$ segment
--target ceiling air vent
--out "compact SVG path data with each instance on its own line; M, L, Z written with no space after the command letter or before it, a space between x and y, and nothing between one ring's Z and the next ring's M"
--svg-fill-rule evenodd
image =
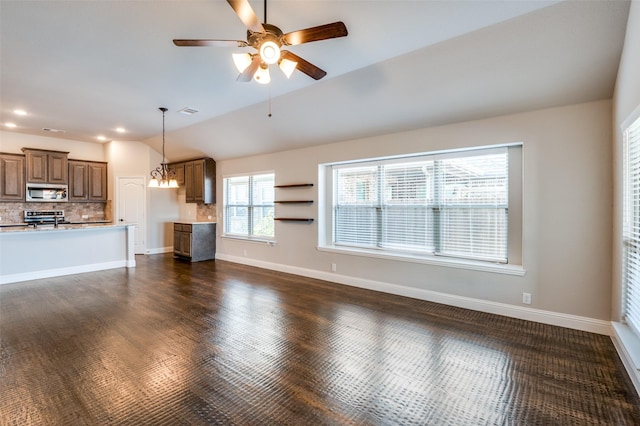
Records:
M49 128L43 128L42 130L46 132L55 133L66 133L66 131L64 130Z
M177 111L186 115L192 115L199 112L200 111L194 108L186 107L182 109Z

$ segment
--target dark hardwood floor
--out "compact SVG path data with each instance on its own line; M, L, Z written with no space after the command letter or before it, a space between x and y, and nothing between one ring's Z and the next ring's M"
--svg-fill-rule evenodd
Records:
M137 256L137 267L84 274L0 286L0 425L196 425L200 424L247 425L497 425L640 425L640 402L608 337L409 299L221 261L191 264L175 260L169 255Z

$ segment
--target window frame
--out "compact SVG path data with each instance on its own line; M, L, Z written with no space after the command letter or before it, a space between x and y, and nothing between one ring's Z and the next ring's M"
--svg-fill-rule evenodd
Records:
M525 272L522 262L523 198L523 158L524 144L520 142L487 146L472 147L461 149L436 151L411 154L328 163L319 165L319 193L318 250L343 254L443 266L524 276ZM334 225L334 206L335 198L333 168L382 163L389 164L410 161L418 157L433 156L448 158L473 155L475 150L480 154L507 147L508 153L508 177L507 226L508 230L507 241L508 259L507 263L438 254L432 254L407 250L396 251L339 245L333 243Z
M637 203L640 191L640 173L637 168L640 164L640 114L634 114L628 119L622 125L622 138L623 142L622 153L623 158L622 165L622 227L621 231L622 253L622 289L621 311L622 321L634 335L636 339L640 338L640 282L631 283L630 280L638 280L640 267L635 266L640 258L640 235L638 228L640 221L640 207ZM633 147L629 147L631 143L637 144ZM630 140L632 133L635 139Z
M223 237L253 241L271 242L275 241L275 223L274 219L275 213L275 172L271 171L265 171L246 174L247 173L223 176ZM272 208L271 226L273 230L273 235L255 234L254 223L255 210L259 208ZM256 186L254 181L256 177L271 175L272 186L271 188L272 192L271 201L267 202L256 203L254 193ZM246 177L247 181L247 198L246 203L229 203L229 185L232 180ZM230 208L247 208L246 223L247 233L232 232L230 229L231 223L231 216L229 213Z

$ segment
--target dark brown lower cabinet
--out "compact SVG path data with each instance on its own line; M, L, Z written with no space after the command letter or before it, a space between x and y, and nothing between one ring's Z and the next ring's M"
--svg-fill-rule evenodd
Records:
M174 255L194 262L215 259L216 239L216 223L210 222L174 222Z

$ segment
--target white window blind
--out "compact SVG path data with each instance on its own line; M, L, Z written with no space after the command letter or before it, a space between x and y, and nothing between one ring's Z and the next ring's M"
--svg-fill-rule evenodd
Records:
M624 181L624 224L623 228L624 260L623 288L624 292L623 308L624 320L640 337L640 117L630 127L626 129L623 136L624 144L624 163L623 167Z
M224 199L225 217L225 234L229 235L249 237L274 238L274 174L258 174L260 175L241 176L226 178L224 180L225 195Z
M334 244L385 250L460 257L498 262L507 262L508 220L508 148L497 148L442 155L427 155L418 157L370 162L365 164L343 164L334 166Z

